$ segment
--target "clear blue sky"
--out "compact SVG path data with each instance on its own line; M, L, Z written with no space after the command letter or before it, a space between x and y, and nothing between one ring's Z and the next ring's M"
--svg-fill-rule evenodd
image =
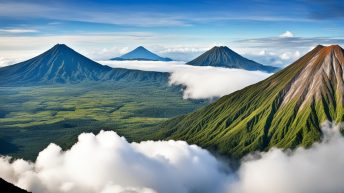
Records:
M282 66L295 59L317 44L344 44L344 1L324 0L293 0L289 1L245 0L241 1L207 0L192 1L178 0L174 1L140 0L115 1L105 0L92 1L88 0L62 1L44 0L28 0L6 1L0 0L0 59L9 61L15 59L26 59L47 49L57 43L65 43L84 54L95 59L104 59L118 55L137 46L142 45L162 55L184 60L188 60L214 45L225 45L246 56L257 60L262 63Z

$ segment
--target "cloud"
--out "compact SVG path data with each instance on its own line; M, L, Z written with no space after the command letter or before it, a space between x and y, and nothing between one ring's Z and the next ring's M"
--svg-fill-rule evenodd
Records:
M246 50L245 56L256 61L258 61L263 64L269 64L275 66L279 66L283 67L292 63L302 56L301 55L300 51L296 50L277 50L263 49L259 51L259 48L258 51L252 51Z
M168 62L142 61L98 61L102 64L108 65L115 68L120 68L135 69L147 71L167 72L171 72L170 80L170 84L175 85L181 85L185 86L183 93L183 98L188 99L202 99L220 97L229 94L266 78L272 74L258 71L249 71L238 69L234 69L210 67L204 67L185 65L185 62L178 61Z
M78 137L78 141L69 150L63 151L58 145L50 144L47 148L40 152L34 163L19 159L14 161L9 157L0 157L0 177L20 187L35 193L72 193L76 192L95 193L139 192L148 193L172 193L176 192L185 193L202 192L227 193L305 193L344 192L343 180L344 176L344 157L341 153L344 147L344 139L339 131L344 125L337 125L327 122L322 126L323 136L322 141L307 149L301 147L293 150L272 149L268 152L253 153L244 158L240 166L235 172L218 160L207 151L195 145L190 145L182 141L146 141L139 143L130 143L112 131L102 131L98 134L84 133Z
M287 38L294 37L294 34L292 32L288 31L287 31L283 33L278 37Z
M209 47L204 48L198 47L169 47L171 48L166 48L158 52L161 53L184 53L189 52L193 53L195 52L197 53L204 52L210 49Z
M307 193L344 192L344 185L343 181L344 177L344 155L341 153L344 148L344 139L339 131L342 125L335 125L328 122L322 127L323 135L322 142L314 144L311 148L307 149L302 148L298 148L294 151L283 151L279 149L273 149L266 153L259 153L253 157L259 157L243 162L238 172L238 181L232 185L232 192L235 193L295 193Z
M183 93L183 98L186 99L190 98L193 99L199 99L219 97L229 94L266 78L272 74L258 71L250 71L238 69L231 69L208 67L195 67L191 68L182 70L177 70L172 73L170 79L170 83L174 85L183 85L186 87Z
M227 173L226 167L222 163L218 161L208 152L194 145L189 145L185 142L181 141L147 141L139 143L128 143L125 138L118 136L115 132L109 131L102 131L96 135L90 133L82 134L78 137L78 142L71 147L71 149L64 151L58 146L54 144L50 144L47 148L40 152L34 163L28 162L21 159L12 161L7 157L0 157L0 177L22 188L35 193L72 193L76 192L91 193L143 192L148 193L162 192L167 193L211 192L218 193L225 192L228 185L232 179Z
M344 38L340 37L335 38L325 37L297 37L293 35L288 33L288 31L279 36L273 37L269 37L246 39L236 40L232 42L233 48L243 55L258 62L266 65L270 65L283 67L292 63L300 57L310 51L310 48L314 48L318 44L327 45L335 44L344 45Z
M24 34L14 36L0 35L0 56L16 59L17 58L30 58L36 56L49 49L58 43L62 43L66 44L80 53L93 59L109 59L120 54L122 48L129 44L136 44L141 41L150 41L158 38L156 34L148 32L114 32L112 33L84 33L77 35L53 35L31 36ZM114 46L114 42L116 42L116 46Z
M87 6L73 3L59 2L50 2L48 3L44 1L39 2L0 2L0 16L18 19L29 18L41 18L53 20L75 21L95 23L102 23L129 26L154 27L159 26L190 26L184 19L161 12L144 12L142 10L135 10L133 5L129 11L126 6L121 5L113 6L109 6L109 4L101 5L95 2L92 3ZM16 13L12 11L16 9Z
M21 59L16 59L8 58L0 57L0 67L4 67L10 65L15 64L23 60Z
M317 44L322 44L326 45L331 44L344 44L344 38L338 37L340 38L320 37L294 37L296 36L288 38L276 37L253 38L251 39L244 39L233 41L233 43L240 44L241 44L241 47L248 46L246 47L257 48L265 48L272 47L275 49L282 49L287 47L296 48L300 48L298 49L304 48L308 49L309 47L319 45Z
M0 32L13 33L35 33L39 32L39 31L35 29L19 28L3 28L5 29L0 29Z

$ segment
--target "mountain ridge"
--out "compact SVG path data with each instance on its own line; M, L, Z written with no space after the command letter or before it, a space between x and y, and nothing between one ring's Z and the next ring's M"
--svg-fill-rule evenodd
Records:
M29 193L29 192L18 187L8 182L1 178L0 179L0 189L2 193Z
M192 113L168 121L161 125L157 138L183 140L187 141L232 157L239 158L253 151L265 151L273 147L286 148L294 148L300 146L308 147L322 137L321 124L325 121L340 122L344 121L344 82L343 72L344 64L343 49L338 46L332 46L326 47L319 45L289 66L262 81L223 97L212 104ZM289 97L293 92L295 96Z
M256 62L252 60L250 60L240 55L232 50L226 46L215 46L209 50L199 56L193 60L190 61L186 64L197 66L211 66L218 67L231 68L235 68L253 71L258 70L268 72L275 72L279 70L279 68L278 67L268 66L263 65Z
M61 84L70 83L78 83L88 81L113 81L126 80L143 81L148 80L157 82L161 81L168 82L168 73L152 72L126 69L122 68L112 68L108 66L102 65L80 54L67 46L63 44L58 44L45 52L31 59L12 65L0 68L0 85L16 85L39 84L53 84L57 83Z

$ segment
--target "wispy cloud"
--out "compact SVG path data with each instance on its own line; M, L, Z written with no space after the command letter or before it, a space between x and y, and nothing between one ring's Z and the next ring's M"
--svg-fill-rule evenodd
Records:
M20 28L2 28L1 30L0 28L0 32L13 33L17 34L18 33L35 33L40 32L36 29Z
M183 20L183 18L161 12L155 12L131 11L125 7L116 6L108 7L104 6L102 10L96 9L91 6L87 7L82 5L66 4L62 2L50 2L50 4L45 3L27 2L0 2L0 16L6 17L23 19L28 18L39 18L70 21L76 21L96 23L111 24L129 26L186 26L190 25ZM99 5L95 5L96 8ZM14 12L11 10L17 10Z
M251 59L253 59L263 64L282 66L285 66L290 64L316 46L320 44L324 45L328 45L335 44L344 45L344 37L299 37L295 36L292 32L287 31L282 34L278 36L274 37L268 37L247 39L235 40L230 43L242 54Z
M297 37L293 36L288 38L280 37L273 37L259 38L245 39L233 41L235 43L246 44L247 46L256 47L304 47L308 48L315 45L322 44L326 45L331 44L344 44L344 37L336 37L338 38L332 37Z

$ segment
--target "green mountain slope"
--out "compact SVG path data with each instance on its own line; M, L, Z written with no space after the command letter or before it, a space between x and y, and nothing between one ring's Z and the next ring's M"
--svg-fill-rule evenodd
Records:
M157 138L179 139L188 141L229 156L238 158L250 152L258 150L263 151L275 146L283 148L293 148L300 145L307 146L320 139L321 135L320 124L326 120L339 122L344 120L344 110L343 106L344 92L343 70L344 62L343 49L338 46L331 46L325 47L320 45L311 51L291 65L270 77L260 82L221 98L216 102L197 111L171 120L163 124Z

